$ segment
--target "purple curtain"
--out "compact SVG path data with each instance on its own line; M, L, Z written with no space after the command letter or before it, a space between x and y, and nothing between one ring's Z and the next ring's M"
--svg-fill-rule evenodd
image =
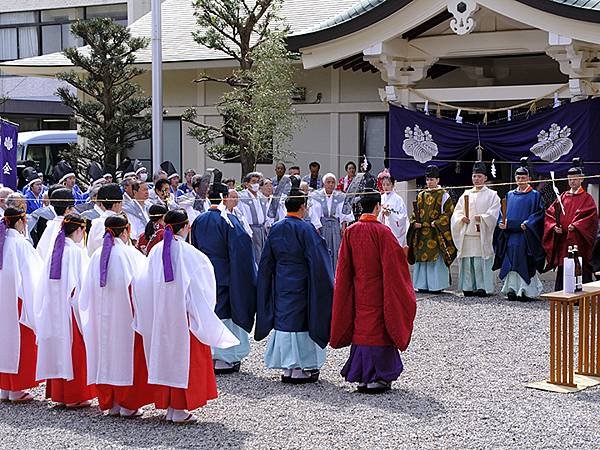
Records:
M0 182L5 186L15 190L17 189L17 148L18 126L0 119Z
M390 104L390 171L399 182L423 176L426 165L434 164L443 169L456 160L460 160L480 142L484 149L498 161L518 163L521 157L528 156L538 174L547 174L552 170L563 175L568 169L573 158L580 157L584 162L587 175L600 175L600 98L571 103L533 115L526 119L487 125L459 124L455 121L405 109Z

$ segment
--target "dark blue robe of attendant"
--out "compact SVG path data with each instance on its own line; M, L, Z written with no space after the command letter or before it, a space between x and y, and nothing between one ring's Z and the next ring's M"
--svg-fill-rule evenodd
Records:
M257 296L257 312L255 334L255 340L261 340L268 336L272 329L285 332L308 332L311 339L324 349L329 341L333 291L333 272L331 259L324 239L320 237L313 226L301 219L292 216L288 216L272 226L263 250L258 271Z
M495 259L493 270L500 269L499 277L503 280L510 271L517 272L528 285L537 271L543 271L545 263L545 255L542 244L544 220L544 208L541 195L538 191L531 189L525 193L515 189L508 193L506 199L506 230L496 229L494 240ZM520 227L523 222L526 226L525 231ZM500 214L499 223L504 219Z
M248 332L252 331L256 305L256 265L254 259L251 239L237 218L232 214L227 215L233 227L229 225L221 215L221 211L217 209L211 209L196 218L192 225L191 232L192 244L209 258L214 268L217 287L217 299L215 312L220 319L231 319L234 323Z

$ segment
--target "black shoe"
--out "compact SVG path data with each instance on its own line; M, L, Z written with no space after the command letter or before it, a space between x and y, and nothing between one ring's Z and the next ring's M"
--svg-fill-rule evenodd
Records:
M480 297L488 297L488 295L486 291L482 289L479 289L474 292L474 294L475 296Z
M214 374L219 375L230 374L240 372L241 362L235 362L237 363L233 363L231 368L228 368L214 369Z
M510 301L516 301L517 299L516 293L511 291L507 295L507 299Z
M463 291L464 298L465 297L471 297L475 295L473 291Z
M438 290L436 291L430 291L428 292L435 295L439 295L443 293L443 290Z
M528 302L532 300L532 299L524 295L520 296L517 296L516 299L517 301L524 302Z
M391 382L387 382L379 380L373 383L369 383L361 388L360 385L358 391L362 393L369 394L380 394L389 391L391 388Z
M418 291L417 289L418 293L427 293L431 292L427 289L418 289Z
M292 383L292 378L290 374L290 376L282 375L281 376L281 382L287 384L288 384Z

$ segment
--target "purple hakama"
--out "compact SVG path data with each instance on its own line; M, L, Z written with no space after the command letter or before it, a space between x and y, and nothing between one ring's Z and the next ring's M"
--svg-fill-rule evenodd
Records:
M348 360L342 369L341 374L348 382L369 383L380 381L391 382L397 380L403 370L403 364L398 350L393 346L376 346L358 345L352 344Z

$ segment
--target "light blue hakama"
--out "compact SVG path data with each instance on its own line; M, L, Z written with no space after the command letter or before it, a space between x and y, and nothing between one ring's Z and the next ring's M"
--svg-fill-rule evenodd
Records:
M464 257L459 259L459 276L457 289L460 291L468 291L485 290L486 293L493 294L495 287L495 276L492 270L494 257L486 259L479 257Z
M419 289L433 291L439 291L447 288L450 286L449 277L449 270L440 254L435 262L417 262L414 264L413 275L413 284L415 289Z
M309 336L309 332L286 332L275 330L270 334L264 358L267 368L272 369L300 369L309 370L320 369L324 364L326 357L326 351L317 345Z
M231 364L241 361L249 355L250 351L249 335L246 331L237 325L230 319L220 319L223 323L235 336L240 342L240 344L229 348L224 349L211 347L212 357L215 360L219 360Z
M531 298L537 298L543 292L543 286L539 278L537 273L532 277L529 284L525 283L522 277L515 271L510 271L505 278L501 293L506 296L509 292L513 292L518 296L525 296Z

